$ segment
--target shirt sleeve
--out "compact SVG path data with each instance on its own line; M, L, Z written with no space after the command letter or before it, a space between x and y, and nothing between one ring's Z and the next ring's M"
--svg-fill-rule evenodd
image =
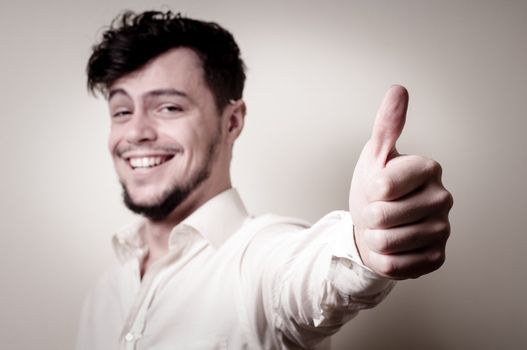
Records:
M373 307L382 301L394 286L394 281L382 277L365 266L361 260L353 236L353 227L350 214L345 211L336 211L327 215L310 227L303 227L297 224L279 225L269 229L255 241L260 246L272 247L272 251L260 248L259 251L266 251L263 264L261 288L262 304L269 326L273 328L277 338L276 342L287 347L312 348L326 338L339 330L342 325L354 317L360 310Z

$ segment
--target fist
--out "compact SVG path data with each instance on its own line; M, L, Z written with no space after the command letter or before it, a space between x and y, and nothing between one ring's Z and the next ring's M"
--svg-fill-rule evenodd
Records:
M350 212L354 223L354 238L362 260L365 265L382 276L393 279L415 278L435 270L443 264L445 259L445 246L450 233L448 215L453 203L452 195L442 186L440 165L434 161L417 155L400 155L396 149L396 142L404 127L408 102L408 93L403 86L392 86L386 94L376 117L371 136L361 153L352 178L349 201Z

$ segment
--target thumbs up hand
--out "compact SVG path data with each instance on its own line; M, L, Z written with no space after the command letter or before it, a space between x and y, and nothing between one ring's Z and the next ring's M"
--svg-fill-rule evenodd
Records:
M443 264L445 257L445 245L450 233L448 215L453 203L452 195L442 186L440 165L434 161L417 155L400 155L396 149L396 142L404 127L408 102L408 93L403 86L392 86L385 95L374 124L371 137L362 150L352 178L349 201L350 211L354 224L354 238L364 264L382 276L393 279L416 278L437 269Z

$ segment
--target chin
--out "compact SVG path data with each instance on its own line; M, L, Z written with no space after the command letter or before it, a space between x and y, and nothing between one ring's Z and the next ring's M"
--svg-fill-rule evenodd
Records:
M164 220L189 196L192 191L192 188L185 188L175 187L162 192L159 188L149 190L146 188L142 188L139 190L132 188L128 188L122 184L123 192L123 197L125 205L133 212L143 216L153 221L160 221ZM157 195L153 195L152 193L157 193Z
M162 194L163 192L156 193L155 191L147 191L143 190L139 191L128 190L127 188L128 195L131 201L135 204L141 206L154 206L158 205L163 202L163 198Z

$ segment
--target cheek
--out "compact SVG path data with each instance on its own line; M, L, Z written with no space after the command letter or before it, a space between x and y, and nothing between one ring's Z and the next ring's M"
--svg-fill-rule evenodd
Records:
M110 154L114 155L115 151L120 139L121 139L120 135L118 131L115 127L112 126L109 133L107 146L110 153Z
M191 118L187 118L187 119L167 125L163 125L162 130L164 131L160 135L160 139L173 140L181 144L188 152L192 153L199 152L199 149L202 142L206 142L206 127L205 125L193 123Z

